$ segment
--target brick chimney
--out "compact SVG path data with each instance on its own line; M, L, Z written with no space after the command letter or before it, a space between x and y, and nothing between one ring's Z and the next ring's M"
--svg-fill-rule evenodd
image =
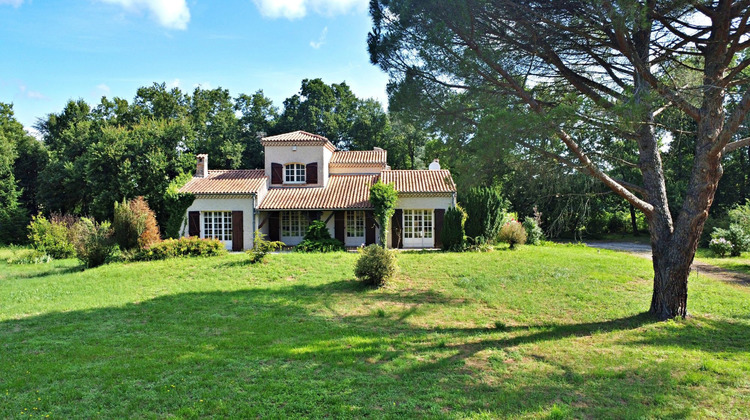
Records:
M198 154L197 157L197 164L195 176L199 178L204 178L208 177L208 154Z

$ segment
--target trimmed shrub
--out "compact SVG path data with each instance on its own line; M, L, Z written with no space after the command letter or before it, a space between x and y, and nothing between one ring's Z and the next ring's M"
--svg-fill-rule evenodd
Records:
M510 244L510 249L514 249L516 245L522 245L526 243L527 237L526 231L522 225L522 224L515 220L513 220L503 225L498 236L499 241Z
M709 246L710 250L717 256L722 258L726 256L727 254L731 252L732 247L732 243L724 238L715 238L710 241Z
M43 254L48 255L56 259L61 259L74 257L76 253L75 249L71 241L70 229L73 223L71 216L57 216L53 215L52 220L46 219L42 214L33 217L28 227L29 232L28 237L33 248Z
M98 223L91 219L87 218L82 218L71 228L71 240L75 249L76 257L88 268L96 267L104 264L114 251L115 243L113 239L113 231L109 222Z
M525 242L531 245L536 245L540 244L543 239L544 241L544 233L541 228L537 223L535 219L531 217L526 217L521 225L525 228L527 238Z
M258 230L256 230L254 234L253 248L246 251L250 256L250 263L254 264L265 261L265 257L267 253L281 249L285 244L280 241L269 241L265 239L265 235Z
M200 256L205 257L222 255L227 252L225 246L222 241L215 239L204 239L197 237L184 237L177 239L168 239L155 244L148 248L143 249L135 254L134 259L140 261L160 260L178 257L195 257Z
M384 248L378 245L373 244L359 249L360 256L355 267L355 276L364 284L370 286L380 287L384 285L396 275L397 267L395 253Z
M327 252L344 251L345 249L344 244L338 240L331 237L328 229L323 221L319 220L315 220L310 223L302 242L295 247L295 252Z
M385 246L390 230L391 219L395 212L395 206L398 199L398 194L393 183L386 184L379 180L371 186L369 199L374 207L374 216L381 228L380 241L381 245Z
M465 232L464 227L466 219L466 214L462 208L458 206L448 209L445 213L442 232L441 233L442 249L446 251L463 251L465 247Z
M504 211L507 207L507 203L496 189L485 187L472 188L461 201L467 215L467 219L465 223L465 230L466 236L472 238L474 243L486 242L491 240L496 237L502 225L502 221L504 216Z
M113 222L114 234L114 238L121 250L125 251L148 248L160 240L159 229L154 212L149 208L148 204L144 198L140 196L132 200L119 203L116 202L114 206L114 218Z

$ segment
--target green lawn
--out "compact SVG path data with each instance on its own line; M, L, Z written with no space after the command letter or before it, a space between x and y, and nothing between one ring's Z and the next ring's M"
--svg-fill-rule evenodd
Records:
M74 260L38 265L0 265L0 418L43 417L59 418L170 417L400 417L667 418L700 417L747 418L750 412L750 288L724 284L702 276L691 279L689 308L694 317L686 321L657 323L642 314L650 302L650 261L620 253L575 246L551 245L487 253L400 253L400 277L388 287L377 290L361 288L352 277L356 255L342 253L323 255L282 254L269 256L268 265L249 266L244 255L137 263L118 263L81 272Z
M750 275L750 252L745 252L739 257L732 257L718 258L709 249L699 249L696 255L696 258L701 261L730 270L746 273Z

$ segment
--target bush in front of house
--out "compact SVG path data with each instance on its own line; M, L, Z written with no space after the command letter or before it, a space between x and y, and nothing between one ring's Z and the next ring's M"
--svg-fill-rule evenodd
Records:
M450 208L445 212L442 232L441 233L442 249L445 251L452 251L459 252L464 250L465 246L465 232L464 227L466 219L466 213L461 207L458 206Z
M92 219L86 218L82 218L71 228L71 241L75 249L76 257L88 268L96 267L104 264L114 251L115 243L113 239L113 231L110 223L106 221L98 223Z
M53 215L50 221L40 214L33 217L28 227L29 232L28 237L33 248L39 252L56 259L61 259L74 257L76 253L70 237L70 229L75 222L72 216L67 216Z
M216 239L204 239L197 237L182 237L178 239L168 239L155 244L148 248L138 251L134 256L134 260L143 261L160 260L178 257L205 257L222 255L227 252L223 242Z
M497 189L485 187L475 187L468 191L461 199L462 206L465 210L467 214L467 219L465 223L465 232L467 237L471 238L473 244L485 243L490 241L497 236L502 224L506 209L508 205L506 201Z
M541 243L544 239L544 232L533 217L526 217L522 224L527 236L526 243L532 245L537 245Z
M265 261L266 255L270 252L280 250L285 244L280 241L270 241L265 239L265 235L258 230L255 230L254 236L253 247L245 252L250 255L250 263L254 264Z
M380 287L384 285L396 275L397 267L395 253L375 244L359 249L360 256L355 267L355 276L364 284L370 286Z
M124 251L139 250L147 248L158 242L160 238L159 228L156 219L155 213L149 208L148 204L144 198L140 196L135 199L114 204L114 216L112 225L114 230L114 238L120 249Z
M526 243L527 237L526 231L521 223L515 220L511 220L502 226L499 233L498 238L499 242L509 243L510 249L514 249L516 245L522 245Z
M338 240L331 237L325 222L318 220L310 222L302 242L295 247L295 252L332 252L345 250L344 244Z

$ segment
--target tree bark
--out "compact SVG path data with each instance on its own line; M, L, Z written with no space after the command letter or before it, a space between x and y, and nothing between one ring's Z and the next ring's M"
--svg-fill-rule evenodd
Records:
M637 236L638 234L637 220L636 215L635 208L633 204L629 204L631 221L632 230L633 236Z
M672 246L667 242L652 245L654 275L653 292L650 311L657 319L662 320L687 316L688 278L695 251L694 247L684 247Z

